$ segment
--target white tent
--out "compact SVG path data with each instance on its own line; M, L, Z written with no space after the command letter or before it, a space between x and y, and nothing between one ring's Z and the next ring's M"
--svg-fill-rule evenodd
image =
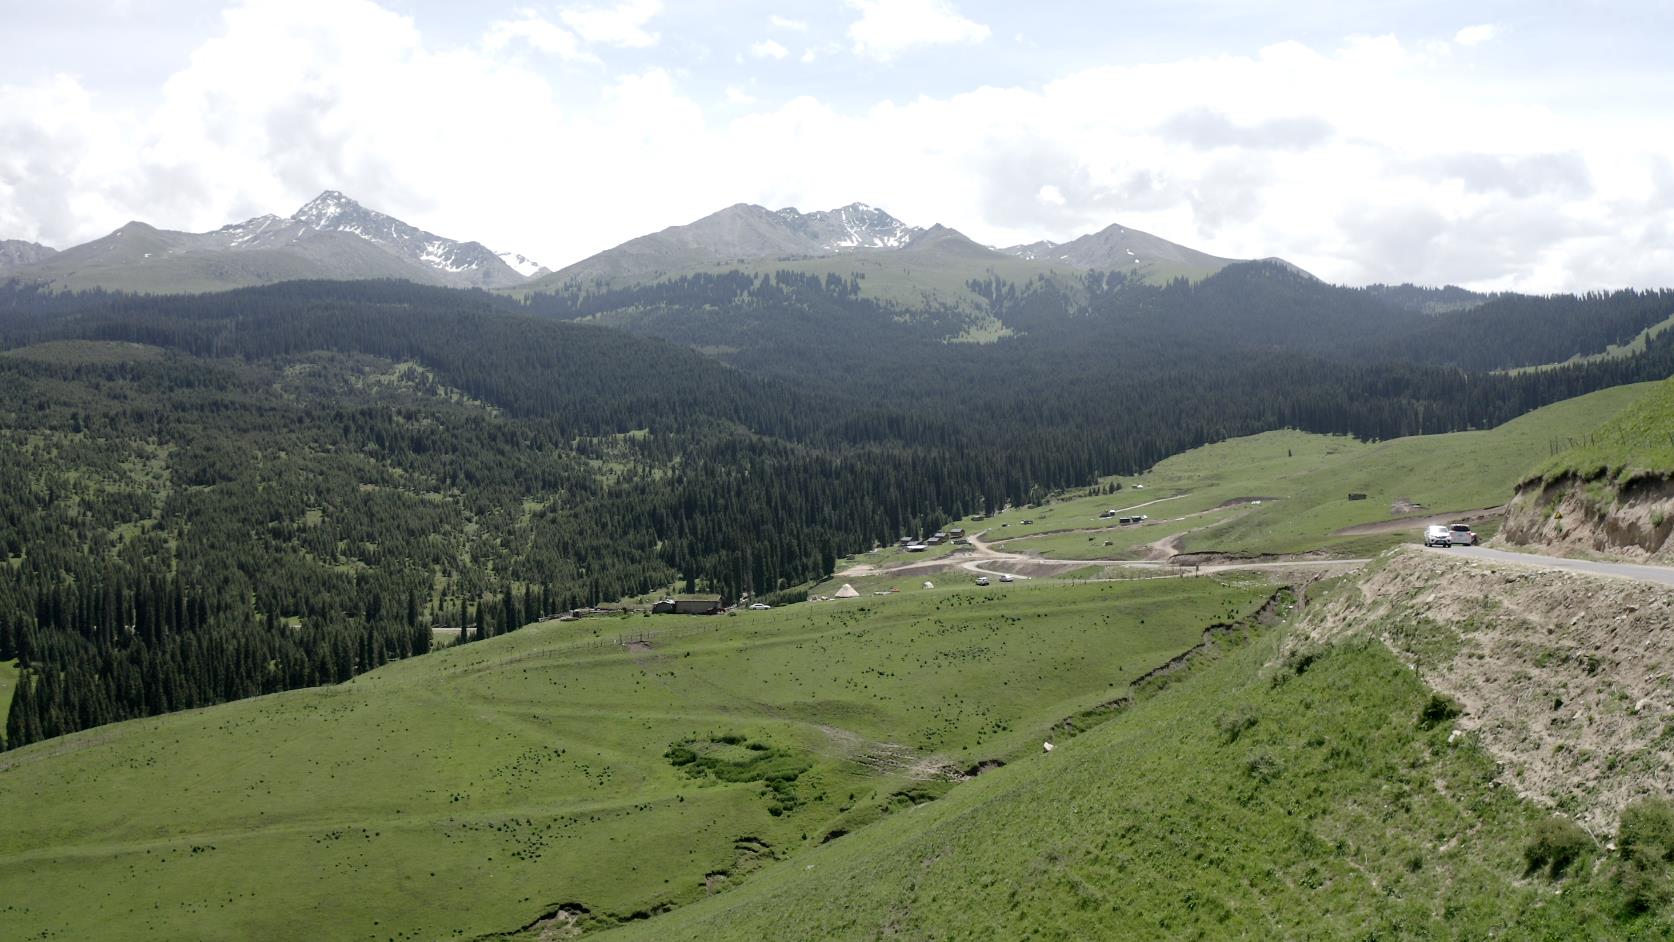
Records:
M834 598L854 598L859 597L859 593L849 584L846 583L834 593Z

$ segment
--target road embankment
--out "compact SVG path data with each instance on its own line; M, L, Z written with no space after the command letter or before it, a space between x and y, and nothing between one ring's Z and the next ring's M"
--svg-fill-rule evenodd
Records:
M1603 475L1591 478L1566 474L1550 479L1535 479L1522 484L1508 507L1507 518L1499 536L1501 543L1523 547L1534 547L1562 554L1585 552L1626 559L1674 563L1674 478L1664 475L1641 475L1622 481Z
M1285 646L1288 665L1306 664L1309 650L1369 638L1390 648L1433 689L1458 703L1460 735L1474 737L1502 766L1501 783L1528 798L1569 814L1598 834L1613 830L1621 809L1636 797L1667 794L1674 766L1674 587L1654 582L1406 547L1391 552L1368 568L1366 576L1308 609Z

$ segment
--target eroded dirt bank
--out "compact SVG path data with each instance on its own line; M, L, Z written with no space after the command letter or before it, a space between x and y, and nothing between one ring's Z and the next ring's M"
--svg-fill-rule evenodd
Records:
M1406 547L1379 561L1360 583L1309 609L1286 646L1293 663L1311 648L1370 636L1391 648L1431 686L1463 707L1455 729L1478 740L1502 765L1501 781L1531 799L1564 811L1600 835L1613 830L1622 807L1641 795L1666 795L1674 780L1674 589L1568 572L1477 562Z
M1639 561L1674 562L1674 480L1662 477L1643 477L1618 486L1605 478L1589 481L1570 474L1549 482L1531 481L1521 486L1509 507L1499 541L1510 547L1524 546L1543 547L1562 553L1584 552Z

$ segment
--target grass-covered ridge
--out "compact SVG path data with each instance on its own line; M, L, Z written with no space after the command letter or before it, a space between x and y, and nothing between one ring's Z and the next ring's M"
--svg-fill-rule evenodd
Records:
M987 541L1004 540L1003 549L1062 559L1124 558L1142 555L1146 544L1179 536L1171 551L1296 552L1324 548L1347 554L1375 552L1395 542L1418 540L1422 527L1368 533L1363 528L1400 517L1487 508L1506 503L1516 485L1557 440L1584 435L1613 419L1670 409L1668 386L1639 384L1611 388L1544 407L1492 429L1400 438L1382 442L1285 430L1232 439L1188 451L1161 462L1145 474L1108 479L1123 486L1119 492L1055 500L1046 506L1015 508L980 521L961 521L967 531L987 530ZM1098 515L1109 509L1146 514L1152 519L1138 527L1120 527ZM1396 511L1397 501L1418 505L1424 509ZM1349 500L1350 493L1365 494L1365 500Z
M1674 926L1658 903L1641 913L1637 879L1664 880L1657 809L1645 814L1649 849L1625 866L1495 782L1495 763L1469 739L1452 736L1451 709L1383 646L1356 639L1286 662L1275 630L1194 672L1082 737L968 783L946 798L765 872L747 885L669 915L607 933L605 939L704 940L934 938L1074 939L1395 938L1664 939Z
M1612 478L1621 483L1643 476L1665 476L1674 473L1674 378L1648 387L1649 391L1629 408L1592 430L1584 430L1564 440L1569 446L1540 465L1529 479L1551 481L1569 475L1585 480Z
M349 682L92 730L0 755L0 801L12 821L0 837L0 897L7 934L112 939L280 937L304 925L311 939L463 938L516 928L570 903L585 907L596 925L689 902L842 831L855 836L942 794L970 787L951 780L980 762L1034 753L1055 723L1121 696L1134 678L1197 643L1205 626L1245 615L1273 591L1267 584L1175 579L1101 585L964 587L715 618L639 617L550 624L389 666Z

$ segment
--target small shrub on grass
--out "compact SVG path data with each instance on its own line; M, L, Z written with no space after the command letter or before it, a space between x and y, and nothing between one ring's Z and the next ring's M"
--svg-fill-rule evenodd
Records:
M1263 784L1268 783L1282 773L1283 767L1279 759L1265 751L1259 751L1252 754L1246 761L1246 772L1250 777Z
M1243 733L1256 725L1259 719L1254 708L1247 704L1221 714L1217 717L1215 724L1225 743L1230 744L1236 742Z
M1617 879L1625 895L1629 909L1635 912L1646 912L1665 904L1674 894L1670 871L1674 863L1674 801L1664 798L1646 798L1628 805L1623 812L1616 841L1619 860Z
M1461 715L1462 709L1457 702L1441 694L1433 694L1419 713L1418 727L1427 730L1432 729Z
M1558 879L1590 850L1594 844L1586 831L1569 818L1550 817L1537 824L1524 850L1526 865L1525 875L1533 875L1543 870L1553 879Z

